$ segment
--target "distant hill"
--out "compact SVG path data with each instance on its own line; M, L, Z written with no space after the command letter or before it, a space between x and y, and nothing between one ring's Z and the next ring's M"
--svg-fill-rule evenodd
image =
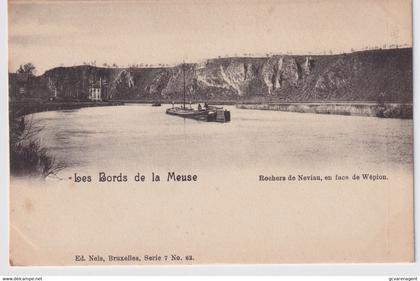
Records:
M189 64L185 66L185 76L187 92L187 100L230 101L269 101L278 102L282 101L293 102L316 101L377 101L381 99L394 102L412 102L413 92L412 69L412 48L398 49L376 50L356 52L348 54L307 56L279 55L258 58L240 57L211 59L199 64ZM28 95L46 97L56 94L62 99L87 99L89 85L101 81L105 89L104 94L110 99L139 100L181 100L183 93L183 73L182 66L153 68L104 68L84 65L72 67L59 67L46 71L43 75L35 77Z

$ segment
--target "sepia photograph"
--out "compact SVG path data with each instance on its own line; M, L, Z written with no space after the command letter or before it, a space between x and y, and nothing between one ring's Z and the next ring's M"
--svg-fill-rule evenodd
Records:
M10 177L9 196L9 262L11 266L121 266L235 264L370 263L414 263L413 134L413 87L412 2L408 0L261 0L156 0L85 0L8 0L8 94Z

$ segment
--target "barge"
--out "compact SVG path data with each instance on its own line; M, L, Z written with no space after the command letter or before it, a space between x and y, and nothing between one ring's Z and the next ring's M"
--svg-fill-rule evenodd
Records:
M185 62L182 66L183 74L183 104L179 107L175 107L174 103L172 103L172 108L166 109L166 114L192 119L200 121L213 122L219 122L223 123L226 122L230 122L231 118L230 111L225 109L222 107L209 106L205 103L203 109L200 103L197 109L192 109L190 103L190 108L186 108L186 98L185 94L186 92L185 69Z
M175 107L167 109L166 112L167 114L196 120L200 121L213 122L219 122L223 123L226 122L230 122L230 111L222 108L223 107L216 107L210 106L205 109L196 109L180 107Z

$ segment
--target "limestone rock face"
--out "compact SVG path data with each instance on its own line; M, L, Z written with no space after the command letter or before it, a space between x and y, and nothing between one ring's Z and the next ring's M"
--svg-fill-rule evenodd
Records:
M277 89L281 88L282 82L283 61L283 57L277 58L278 57L273 57L266 60L263 65L262 68L261 74L265 85L269 95L271 95L275 89Z
M314 91L315 90L319 96L324 98L328 98L331 93L339 92L344 89L348 87L351 80L351 76L354 75L351 70L349 72L343 59L339 59L331 64L322 75L319 76L316 82Z
M302 67L304 75L309 75L311 74L311 70L313 65L313 61L311 57L307 57L306 56L305 61Z
M282 101L315 101L319 100L350 101L356 100L365 101L375 101L383 91L388 101L412 101L412 48L360 52L349 54L317 56L287 56L277 55L265 57L241 57L210 59L205 62L183 66L147 68L105 68L90 66L60 67L46 71L43 75L35 77L31 93L42 96L53 96L82 99L87 97L89 85L98 81L107 81L106 85L111 99L128 99L149 100L153 99L178 100L183 97L184 77L185 72L186 95L187 100L229 100L236 101L259 100Z

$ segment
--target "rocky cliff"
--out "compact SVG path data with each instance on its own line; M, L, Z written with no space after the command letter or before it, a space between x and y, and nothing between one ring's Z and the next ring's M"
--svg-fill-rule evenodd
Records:
M302 56L277 55L261 58L240 57L211 59L199 64L188 64L184 66L153 68L105 68L89 66L61 67L52 69L37 78L37 92L48 96L55 94L59 97L85 99L90 85L101 81L106 98L113 99L148 100L177 100L182 99L184 75L185 79L187 100L230 101L287 101L291 102L308 101L378 101L379 99L396 102L412 102L412 48L403 49L375 50L336 55Z

